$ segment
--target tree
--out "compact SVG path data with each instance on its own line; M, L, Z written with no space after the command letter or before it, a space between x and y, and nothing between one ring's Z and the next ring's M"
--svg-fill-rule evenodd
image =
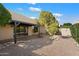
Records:
M11 15L7 9L0 3L0 26L4 26L9 23L9 22L11 19Z
M54 35L58 30L59 25L57 20L56 19L52 14L51 12L45 11L41 11L40 14L39 19L39 23L40 25L45 27L45 29L48 33L50 35Z
M64 22L63 27L67 28L70 28L72 25L72 23L65 23Z

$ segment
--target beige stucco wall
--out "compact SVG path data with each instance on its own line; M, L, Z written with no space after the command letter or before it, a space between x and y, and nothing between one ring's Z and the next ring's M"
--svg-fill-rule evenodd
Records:
M33 35L33 33L32 26L29 26L28 29L28 35Z
M13 27L12 27L9 25L8 25L4 27L0 27L0 40L4 40L7 39L5 40L9 39L13 39ZM28 28L28 35L35 35L39 33L37 32L38 33L33 33L32 26L31 26L29 27ZM45 33L46 32L44 27L41 27L40 30L41 33ZM26 30L27 30L27 29L26 28Z
M71 32L69 28L60 28L59 31L60 31L62 36L71 37L71 35L72 37Z
M30 27L29 25L28 30L28 36L31 35L37 35L38 33L39 32L34 33L31 25ZM26 30L27 32L27 27Z
M40 33L41 33L45 34L46 32L44 27L42 26L40 26Z
M13 38L13 28L9 25L8 25L4 27L0 27L0 40L11 39Z
M28 35L38 35L39 33L39 32L33 33L33 30L31 25L29 28L28 26ZM41 26L40 28L40 33L45 34L46 33L45 28Z

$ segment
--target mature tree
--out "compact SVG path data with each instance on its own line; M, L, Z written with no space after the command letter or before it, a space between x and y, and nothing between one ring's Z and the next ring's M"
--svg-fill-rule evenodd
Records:
M9 23L9 22L11 19L11 15L7 9L0 3L0 26L4 26Z
M67 28L70 28L72 25L72 23L65 23L64 22L63 27Z
M42 11L40 12L39 21L40 25L45 27L45 28L49 35L54 35L58 30L58 26L59 26L58 22L54 16L53 16L51 12L46 11Z

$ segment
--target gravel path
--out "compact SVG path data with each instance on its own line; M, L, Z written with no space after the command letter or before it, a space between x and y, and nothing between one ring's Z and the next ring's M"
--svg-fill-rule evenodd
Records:
M73 40L75 39L69 38L63 38L60 36L56 36L58 37L54 40L49 40L48 36L44 36L41 38L36 38L29 40L18 41L18 42L15 46L12 41L12 44L10 41L10 45L9 45L4 48L0 49L0 55L3 56L38 56L36 55L41 56L73 56L71 55L75 56L73 55L79 55L79 47L75 46L78 44Z

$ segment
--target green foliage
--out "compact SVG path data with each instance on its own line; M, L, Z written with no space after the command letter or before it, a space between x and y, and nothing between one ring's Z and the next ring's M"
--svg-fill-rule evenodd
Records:
M57 32L59 24L58 23L58 22L52 14L51 12L43 11L42 10L40 14L39 21L40 25L44 26L49 35L53 35Z
M56 23L51 23L51 24L46 27L48 28L46 28L49 34L50 35L54 35L58 30L58 24Z
M39 20L40 25L44 25L47 24L48 25L51 24L52 22L55 22L55 17L52 14L51 12L47 12L47 11L41 11L39 18L40 20ZM52 22L50 22L51 20ZM53 20L53 21L52 21Z
M74 24L71 28L72 37L79 43L79 23L75 23L77 24Z
M0 3L0 26L4 26L9 23L9 22L11 19L11 15L7 9Z
M73 25L70 23L64 23L62 27L67 28L69 28Z

